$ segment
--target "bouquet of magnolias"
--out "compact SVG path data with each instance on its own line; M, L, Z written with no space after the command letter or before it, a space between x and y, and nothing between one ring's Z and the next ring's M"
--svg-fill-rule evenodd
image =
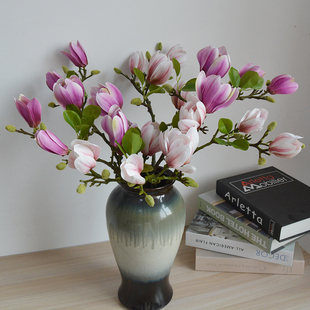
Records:
M207 135L208 129L204 123L207 114L211 114L232 104L235 100L256 99L276 102L271 95L282 94L291 94L297 90L298 85L290 75L280 75L265 83L263 77L265 73L259 66L251 63L245 64L239 71L231 66L231 61L225 47L216 48L209 46L202 49L196 54L201 69L196 77L184 83L181 72L187 58L187 54L180 45L173 46L167 53L163 52L161 43L157 44L157 49L153 54L136 52L129 57L128 75L115 67L115 72L125 78L135 89L139 95L130 104L146 108L151 119L140 127L128 120L122 110L124 97L116 86L108 82L91 88L90 96L86 93L83 82L92 76L101 73L96 69L87 74L88 59L82 45L78 42L69 44L69 52L63 52L78 69L74 72L63 65L64 77L53 71L46 74L46 82L58 103L48 103L51 108L60 107L64 109L63 118L73 129L76 135L69 148L41 122L41 104L36 98L30 99L23 95L15 100L17 109L34 132L28 132L11 125L5 126L8 131L21 133L30 136L44 150L67 158L57 165L57 169L61 170L68 166L77 170L89 178L80 181L77 192L83 194L87 186L96 186L113 182L123 182L136 189L145 199L150 206L154 206L154 199L146 192L150 185L155 187L164 180L178 180L186 186L198 187L197 183L184 174L195 172L195 167L190 165L192 155L208 146L215 144L232 147L245 151L252 147L258 150L258 164L263 165L266 161L263 155L274 155L285 158L291 158L299 153L304 146L296 135L289 133L281 133L272 141L265 141L266 136L276 127L276 122L271 122L258 141L252 143L252 135L262 130L268 115L268 110L256 108L246 112L240 121L235 126L230 119L221 118L213 135L207 143L199 145L199 133ZM176 111L169 123L157 122L150 97L155 94L169 94ZM105 143L109 145L111 152L109 159L100 159L100 147L88 141L94 135L99 135ZM94 170L98 163L105 165L100 174ZM228 74L230 82L224 84L221 79ZM167 83L172 79L174 74L176 82L174 86ZM101 117L101 130L94 122Z

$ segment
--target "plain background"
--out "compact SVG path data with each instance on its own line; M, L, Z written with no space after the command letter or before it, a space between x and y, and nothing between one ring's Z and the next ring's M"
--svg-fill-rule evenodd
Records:
M45 86L45 73L52 70L62 74L61 65L73 67L69 61L60 51L67 50L69 42L80 40L89 58L89 70L98 69L102 73L86 83L87 92L98 83L113 82L124 94L124 111L128 118L142 126L148 119L144 109L130 106L129 101L136 96L126 80L114 73L113 68L118 67L128 73L128 57L133 51L153 52L157 42L162 42L165 51L179 42L188 53L188 62L183 74L185 80L196 77L199 70L196 54L200 49L209 45L218 47L225 45L235 68L240 69L245 63L252 62L266 71L265 80L281 74L291 74L299 85L299 89L295 94L275 96L276 103L252 101L236 102L228 108L209 116L206 122L212 134L219 118L229 116L236 124L248 109L264 106L270 113L267 123L276 120L279 127L269 135L271 140L284 131L305 137L301 140L307 146L296 158L285 160L272 156L267 159L267 165L274 165L310 185L309 164L310 155L309 151L310 139L309 131L310 93L309 82L310 2L306 0L256 1L251 0L227 1L160 0L154 1L91 0L87 1L2 0L0 14L1 52L0 115L2 131L0 135L1 142L0 181L1 198L0 209L0 256L83 244L108 240L105 218L105 201L114 185L88 189L84 195L78 195L75 190L83 176L78 171L68 168L63 171L57 171L54 166L61 161L60 157L43 151L30 138L5 131L5 125L10 124L27 129L27 125L15 109L14 99L21 93L30 98L36 97L43 106L43 122L68 146L75 137L72 129L63 121L61 108L53 110L46 105L54 100L52 92ZM198 189L186 188L178 184L187 205L187 223L192 219L196 211L196 198L198 194L214 188L216 179L241 172L257 169L258 154L254 149L244 152L219 146L212 146L194 156L192 164L198 168L196 173L191 175L200 185ZM168 121L175 111L168 96L157 95L152 98L157 119ZM108 149L103 147L102 157L109 156ZM103 144L100 140L94 138L93 143ZM204 136L202 142L210 139Z

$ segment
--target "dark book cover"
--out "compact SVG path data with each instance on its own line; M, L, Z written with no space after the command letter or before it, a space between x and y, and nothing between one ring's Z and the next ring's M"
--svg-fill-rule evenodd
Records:
M256 223L267 233L279 241L310 231L310 187L291 176L272 166L270 167L217 180L216 189L217 194L223 198L228 202L237 210L244 214L248 218Z

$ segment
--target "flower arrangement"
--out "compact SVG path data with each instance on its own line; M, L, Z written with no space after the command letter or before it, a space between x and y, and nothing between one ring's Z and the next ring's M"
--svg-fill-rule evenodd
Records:
M130 83L138 93L138 97L131 100L132 105L146 108L150 116L149 120L140 126L128 120L122 110L124 97L116 86L108 82L91 88L89 97L84 87L84 80L100 73L97 69L87 73L88 58L81 44L69 43L69 52L63 52L78 69L70 70L63 65L64 77L53 71L46 74L46 84L53 93L57 103L48 103L51 108L62 107L64 120L73 128L76 136L69 148L41 122L41 103L35 98L30 100L22 94L15 102L17 109L33 131L29 132L11 125L6 126L7 131L20 133L29 136L44 150L63 157L62 162L56 166L60 170L68 166L79 171L89 178L80 181L77 192L83 194L87 186L97 186L114 182L123 182L136 189L145 199L150 206L154 206L154 201L147 191L147 185L156 186L164 180L178 181L187 186L198 187L197 183L185 174L195 172L195 167L189 165L194 154L213 144L228 146L245 151L252 147L258 150L258 164L263 165L266 161L263 155L273 155L285 158L291 158L298 154L304 146L298 139L302 137L289 133L281 133L272 141L265 141L266 137L276 126L276 122L271 122L260 138L256 142L252 142L252 135L261 131L268 116L268 110L256 108L251 111L247 111L238 123L234 125L230 119L222 118L218 120L218 126L208 142L199 146L199 134L207 135L209 129L205 124L206 116L229 106L236 100L255 99L276 102L271 95L282 94L291 94L297 90L298 85L290 75L280 75L265 83L263 77L265 73L260 67L251 63L246 64L239 70L231 66L231 61L225 47L216 48L209 46L202 49L197 53L200 70L197 77L184 82L182 78L182 71L187 59L187 54L180 45L173 46L167 53L163 52L161 42L153 54L136 52L129 56L129 66L127 74L116 68L115 72L124 77L126 83ZM157 122L150 97L154 94L168 94L176 110L169 123ZM93 135L99 135L111 149L110 159L100 158L100 146L88 142ZM101 173L95 171L99 163L105 165ZM176 81L174 87L169 82L174 74ZM228 75L229 83L222 82L223 77ZM101 127L96 124L99 118ZM173 172L169 174L164 173L168 170Z

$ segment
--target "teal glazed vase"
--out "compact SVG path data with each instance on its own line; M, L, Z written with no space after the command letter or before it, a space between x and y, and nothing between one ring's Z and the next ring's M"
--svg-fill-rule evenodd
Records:
M171 301L173 290L169 281L169 275L181 241L184 230L186 213L183 198L177 189L173 185L173 181L156 188L149 189L145 187L145 191L154 198L155 204L152 208L145 201L145 195L139 195L139 191L133 189L124 184L119 184L110 194L107 202L106 213L107 224L111 246L120 272L122 281L118 291L118 297L120 301L127 309L146 310L162 309Z

